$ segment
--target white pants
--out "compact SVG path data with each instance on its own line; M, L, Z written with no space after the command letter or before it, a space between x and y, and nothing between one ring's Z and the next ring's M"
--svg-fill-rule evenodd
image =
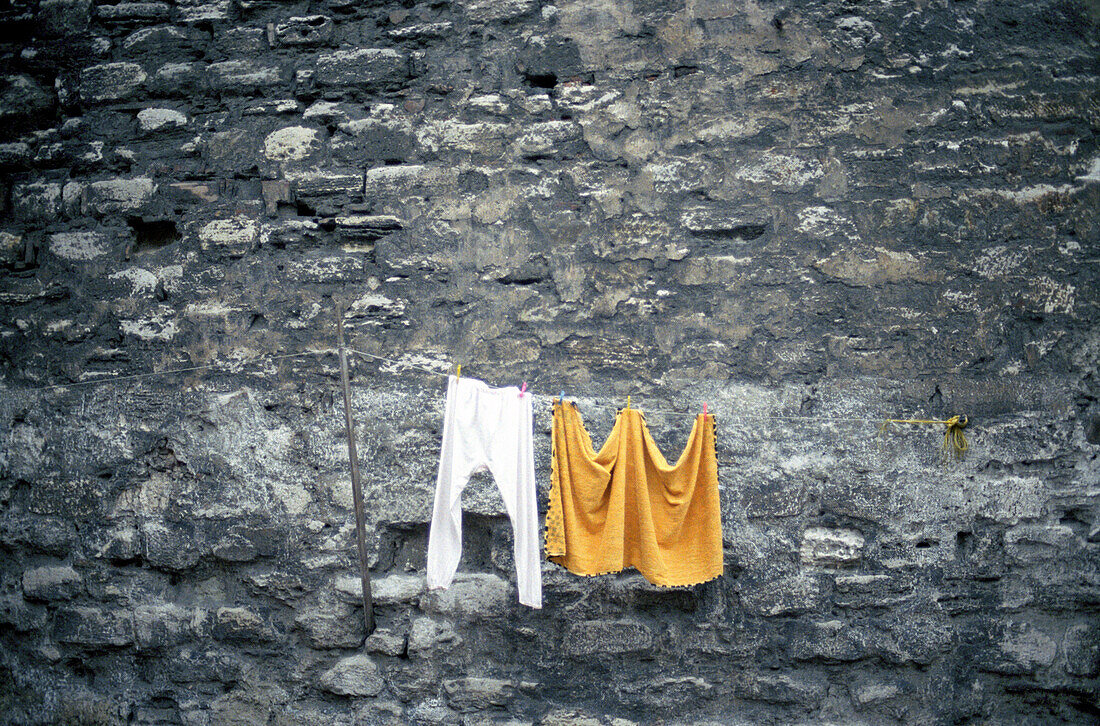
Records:
M532 395L520 396L517 387L491 388L480 380L452 376L449 380L442 439L441 456L427 550L427 583L429 588L447 588L453 580L461 555L461 493L473 473L488 470L494 477L513 527L515 562L520 603L535 608L542 608L541 568L539 547L532 429Z

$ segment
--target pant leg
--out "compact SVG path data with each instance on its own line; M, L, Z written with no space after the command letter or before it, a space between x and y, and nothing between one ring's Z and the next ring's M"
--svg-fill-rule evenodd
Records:
M427 586L432 589L449 587L457 570L462 550L461 526L462 522L461 493L469 477L470 467L468 461L470 452L464 450L463 441L458 430L463 424L458 420L458 379L450 375L446 400L440 460L427 548Z
M539 547L532 425L531 395L518 396L506 406L499 434L494 439L489 449L490 468L498 487L512 523L514 539L514 554L520 603L535 608L542 608L541 567Z

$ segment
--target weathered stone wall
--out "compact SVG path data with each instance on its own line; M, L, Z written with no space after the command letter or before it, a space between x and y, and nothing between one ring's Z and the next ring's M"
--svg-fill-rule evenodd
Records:
M180 0L100 4L91 0L13 0L0 9L0 723L366 724L381 723L1087 723L1100 714L1100 379L1100 171L1096 3L1083 1L957 1L487 0ZM599 441L628 393L641 408L717 412L726 576L690 590L658 590L634 574L583 579L546 565L543 611L516 604L508 522L490 478L481 476L467 493L464 561L451 591L424 592L425 539L439 445L444 381L409 366L445 371L460 362L469 376L575 397ZM366 490L378 631L362 632L348 466L333 350L335 300L347 302L351 346L401 362L356 361L352 375ZM878 440L873 419L888 415L939 417L968 413L971 453L961 465L940 466L941 429L894 429ZM651 414L650 427L670 457L685 443L690 417ZM535 424L542 507L549 476L548 401L540 397ZM128 380L127 375L215 363L216 369Z

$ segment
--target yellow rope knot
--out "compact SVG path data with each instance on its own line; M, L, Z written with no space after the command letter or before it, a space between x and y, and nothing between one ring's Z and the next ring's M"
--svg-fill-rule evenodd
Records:
M921 424L930 425L941 424L946 426L943 448L943 454L945 462L953 455L956 460L962 460L968 450L969 446L962 429L968 425L968 417L964 415L956 415L946 420L902 419L888 419L884 421L879 430L880 434L885 434L890 423L909 424Z

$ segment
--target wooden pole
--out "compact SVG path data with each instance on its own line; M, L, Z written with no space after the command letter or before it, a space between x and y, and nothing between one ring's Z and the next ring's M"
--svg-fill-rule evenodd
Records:
M365 519L357 453L351 408L347 361L344 344L343 311L339 304L336 306L341 380L344 400L345 416L357 533L366 634L370 635L374 629L372 599L365 529Z

